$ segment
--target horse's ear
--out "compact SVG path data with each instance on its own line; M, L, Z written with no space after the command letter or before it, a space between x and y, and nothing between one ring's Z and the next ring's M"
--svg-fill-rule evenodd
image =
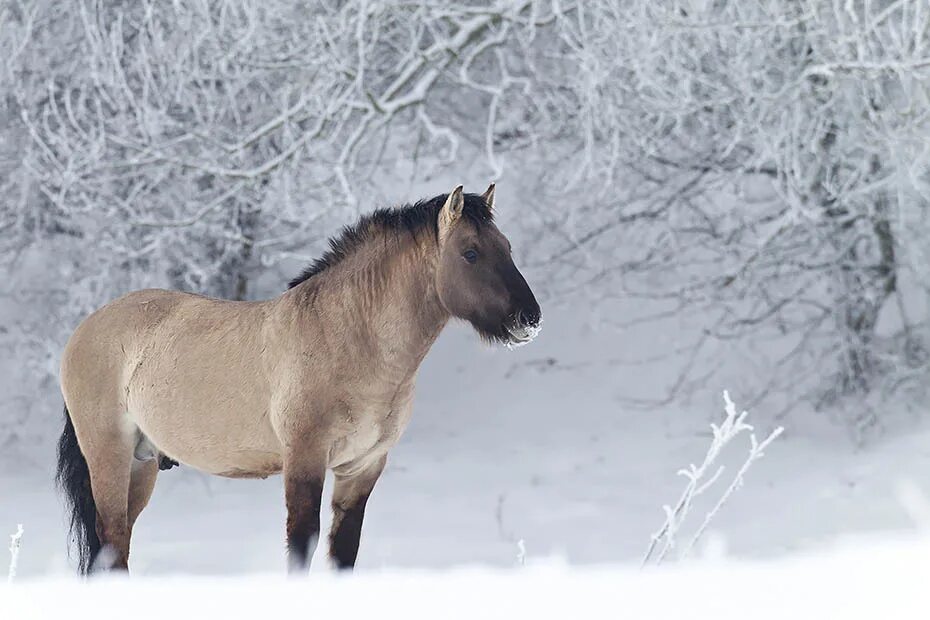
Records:
M448 234L455 222L459 219L462 214L464 207L463 186L458 184L448 196L439 214L438 224L440 241L443 241Z
M487 190L480 196L485 202L490 210L493 210L494 206L495 183L492 182L489 186Z

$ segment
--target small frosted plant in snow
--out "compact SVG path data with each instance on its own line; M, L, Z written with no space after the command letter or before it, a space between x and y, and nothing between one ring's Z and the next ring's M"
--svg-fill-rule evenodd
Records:
M761 442L757 441L752 426L745 422L749 412L738 413L727 391L723 392L726 416L721 425L711 424L712 441L702 463L698 466L691 464L677 473L687 479L686 486L674 507L664 505L665 519L661 527L652 535L650 543L642 561L642 566L649 564L659 565L675 546L682 526L691 510L694 500L708 490L723 475L724 467L715 464L723 449L735 438L745 432L749 432L750 448L748 456L718 500L706 514L701 524L679 554L679 558L686 557L702 536L710 523L735 490L742 486L744 477L752 463L764 455L764 449L784 431L783 427L778 427Z
M16 575L18 561L18 557L21 544L21 540L23 535L23 528L22 524L18 524L16 533L11 536L11 541L9 549L11 554L10 563L8 573L8 583L12 583Z
M524 539L520 538L516 544L518 549L517 558L517 564L522 567L526 565L526 549Z

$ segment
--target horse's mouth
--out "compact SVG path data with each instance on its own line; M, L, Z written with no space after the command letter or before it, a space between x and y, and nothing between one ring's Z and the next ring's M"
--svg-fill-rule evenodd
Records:
M509 348L519 347L525 345L534 340L541 330L542 324L542 320L535 325L510 325L506 326L506 330L511 339L505 344Z

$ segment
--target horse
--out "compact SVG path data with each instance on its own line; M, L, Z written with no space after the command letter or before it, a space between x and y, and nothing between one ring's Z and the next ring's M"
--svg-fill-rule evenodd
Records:
M461 184L448 194L366 215L331 239L328 251L295 279L281 296L263 301L229 301L178 291L150 289L129 293L96 310L79 324L64 348L59 375L66 423L58 444L57 480L70 509L72 542L77 546L79 571L127 570L133 526L151 497L160 468L177 463L211 474L235 478L262 478L283 472L286 510L286 555L289 572L306 571L317 544L325 472L334 472L329 556L336 569L354 569L367 501L386 464L387 454L411 419L416 370L451 317L469 322L485 342L515 346L531 341L541 328L541 310L532 291L512 260L510 243L494 223L494 183L481 195L463 193Z

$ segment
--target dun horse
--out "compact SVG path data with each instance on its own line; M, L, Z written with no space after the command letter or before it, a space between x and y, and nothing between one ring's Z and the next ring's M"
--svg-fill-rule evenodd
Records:
M132 527L151 496L160 464L178 462L209 473L230 477L263 477L283 471L287 512L286 535L289 569L306 570L320 530L321 496L326 470L334 471L333 514L328 552L337 568L351 568L355 565L366 502L384 467L387 453L409 422L416 369L451 316L469 321L485 340L509 344L529 342L539 330L541 314L536 299L512 260L509 242L493 223L494 184L482 195L464 194L460 185L449 194L396 209L375 211L331 241L331 249L300 275L280 297L260 302L234 302L163 290L145 290L127 294L96 311L80 324L63 350L61 385L65 403L65 428L59 441L58 480L71 506L72 527L82 573L94 568L127 569Z

